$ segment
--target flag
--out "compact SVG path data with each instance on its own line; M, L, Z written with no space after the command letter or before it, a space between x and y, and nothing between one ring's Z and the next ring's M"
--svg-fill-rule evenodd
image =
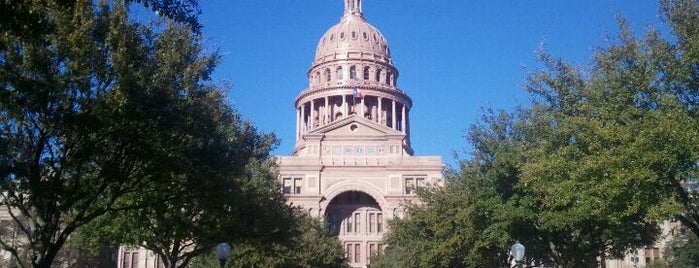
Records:
M356 98L362 98L363 96L361 90L357 87L364 84L364 82L360 81L356 78L353 78L350 85L354 87L353 92L353 97Z
M362 98L363 96L361 90L357 88L354 88L353 93L354 98Z

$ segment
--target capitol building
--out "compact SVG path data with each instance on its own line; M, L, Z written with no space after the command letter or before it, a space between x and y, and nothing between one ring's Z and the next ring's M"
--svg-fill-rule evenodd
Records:
M279 179L290 204L301 207L311 215L327 222L333 234L337 235L343 245L348 262L353 267L368 267L372 255L380 253L383 249L382 238L388 230L386 224L389 219L404 216L403 203L419 201L414 191L420 187L441 184L444 166L440 156L415 156L410 141L410 113L413 103L410 97L398 87L399 72L393 63L387 41L380 31L368 23L362 12L362 0L344 0L344 13L337 24L331 27L318 41L315 57L307 73L309 85L295 98L296 142L291 156L278 156Z

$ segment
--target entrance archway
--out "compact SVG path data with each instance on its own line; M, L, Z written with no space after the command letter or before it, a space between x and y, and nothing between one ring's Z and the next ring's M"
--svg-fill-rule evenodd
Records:
M368 264L370 258L373 254L377 254L383 247L381 243L383 235L385 231L385 222L384 213L378 202L370 195L361 191L352 190L343 192L334 197L329 203L326 210L325 216L332 234L337 236L342 241L345 252L350 263L354 265L359 264Z

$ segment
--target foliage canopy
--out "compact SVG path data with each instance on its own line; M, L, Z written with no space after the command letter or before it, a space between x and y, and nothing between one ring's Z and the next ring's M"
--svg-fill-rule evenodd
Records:
M390 259L405 267L508 267L508 246L518 239L527 246L527 263L541 262L553 267L596 267L598 256L619 257L631 249L653 244L659 233L658 222L668 219L677 219L690 231L699 235L699 209L696 191L689 186L696 182L699 159L699 123L698 117L699 90L699 2L695 0L664 0L661 15L672 30L673 39L665 40L660 33L651 29L644 37L636 38L624 20L619 18L620 32L617 42L596 51L590 66L578 67L541 52L540 57L545 69L530 76L525 86L533 98L531 105L511 112L486 111L481 123L470 128L468 138L475 148L470 159L462 161L460 170L448 174L445 188L421 193L424 204L409 207L410 218L394 221L387 242L390 246L384 259Z
M274 181L273 167L267 160L269 152L276 143L275 137L258 131L225 102L225 93L209 81L219 56L202 50L196 17L198 11L197 2L192 0L91 1L83 0L42 0L38 1L1 1L0 25L0 149L1 201L22 238L0 236L0 248L9 252L18 266L50 267L63 246L76 232L98 234L104 239L144 246L156 252L173 267L186 264L192 257L209 250L232 229L241 231L239 239L267 239L271 241L289 236L294 219L293 209L286 205ZM163 27L132 21L129 15L129 2L138 2L172 19ZM104 242L83 240L97 244Z

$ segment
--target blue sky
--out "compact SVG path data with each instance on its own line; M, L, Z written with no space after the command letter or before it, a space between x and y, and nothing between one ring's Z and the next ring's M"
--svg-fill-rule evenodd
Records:
M510 110L517 105L527 105L530 100L522 85L527 75L541 67L536 60L536 52L543 44L549 53L577 64L587 64L595 49L606 46L618 33L616 14L623 14L638 35L642 35L648 26L661 27L657 1L571 0L442 0L438 1L416 0L364 0L363 10L368 22L378 28L387 39L394 62L399 71L398 86L409 94L414 103L411 113L412 142L416 155L441 155L446 164L455 164L451 152L468 150L469 144L463 137L466 129L477 121L484 107ZM273 154L290 155L294 143L295 116L293 102L298 93L309 85L306 74L314 56L318 40L326 30L338 22L343 11L343 0L202 0L200 21L204 26L205 45L208 49L220 51L222 60L214 75L214 80L231 86L229 96L231 104L263 131L276 133L282 142Z

